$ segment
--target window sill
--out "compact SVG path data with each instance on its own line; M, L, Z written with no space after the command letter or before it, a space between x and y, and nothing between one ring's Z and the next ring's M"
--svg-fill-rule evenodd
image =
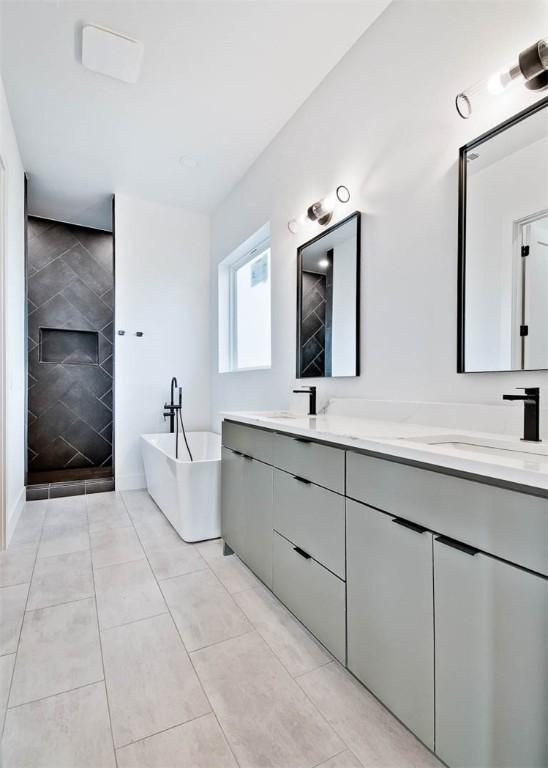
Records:
M245 368L240 368L222 371L218 371L219 375L228 374L241 373L245 373L257 371L264 371L271 370L273 366L270 365L266 366L260 366Z

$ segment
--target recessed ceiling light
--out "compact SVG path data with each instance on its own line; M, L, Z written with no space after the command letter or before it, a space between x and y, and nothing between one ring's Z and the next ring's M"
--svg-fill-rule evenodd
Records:
M327 268L329 265L329 260L327 259L322 259L318 262L318 266L321 268Z
M139 78L141 69L144 46L142 42L108 29L93 25L85 25L82 31L82 62L83 66L95 72L130 83L135 83Z
M179 163L186 168L195 168L199 165L197 159L191 156L187 155L182 155L179 159Z

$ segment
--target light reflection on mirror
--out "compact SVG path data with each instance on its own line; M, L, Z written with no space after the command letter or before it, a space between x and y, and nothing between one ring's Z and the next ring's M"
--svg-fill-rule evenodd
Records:
M470 148L466 153L464 313L464 372L543 369L548 368L548 109L542 109Z

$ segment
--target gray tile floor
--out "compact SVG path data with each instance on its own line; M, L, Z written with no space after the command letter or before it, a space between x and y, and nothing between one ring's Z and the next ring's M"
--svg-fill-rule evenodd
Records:
M236 557L223 558L220 540L191 546L181 541L145 491L134 491L28 502L7 553L0 553L0 728L4 727L0 764L5 768L239 768L393 768L438 766L436 759L333 659Z

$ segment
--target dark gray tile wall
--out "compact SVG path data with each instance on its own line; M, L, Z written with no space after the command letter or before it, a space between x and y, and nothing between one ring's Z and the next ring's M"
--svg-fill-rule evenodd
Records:
M301 333L301 377L320 377L325 375L326 314L326 276L310 272L302 271L302 310Z
M28 266L27 271L28 325L28 469L30 482L35 478L47 483L47 472L63 470L72 470L67 475L72 481L77 479L74 470L86 470L86 478L91 468L112 466L113 241L110 234L42 219L28 217ZM78 334L80 341L71 340L74 354L63 362L41 362L40 344L43 328L70 331L96 332L98 336L98 362L72 362L76 359L89 359L89 350L85 350L85 335Z

